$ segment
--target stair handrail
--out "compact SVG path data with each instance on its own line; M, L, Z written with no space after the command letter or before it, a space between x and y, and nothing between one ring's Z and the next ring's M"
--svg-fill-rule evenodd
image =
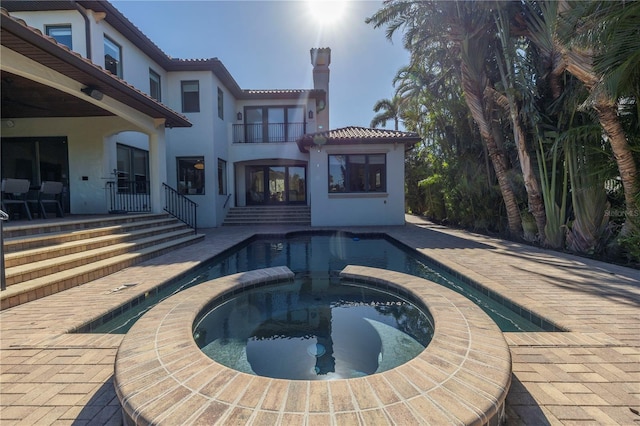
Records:
M0 291L6 290L5 268L4 253L3 230L3 223L9 219L9 215L7 213L0 209Z
M192 228L197 235L197 210L198 204L165 183L162 184L164 191L164 205L163 210Z
M229 193L226 198L225 202L223 206L223 208L226 208L232 194L230 193Z

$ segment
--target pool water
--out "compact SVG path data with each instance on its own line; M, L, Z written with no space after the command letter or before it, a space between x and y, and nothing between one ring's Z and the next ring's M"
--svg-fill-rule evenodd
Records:
M409 301L388 292L359 284L342 282L325 275L298 276L293 282L265 286L245 291L216 305L199 320L194 328L194 338L205 354L223 365L246 373L273 378L296 380L324 380L360 377L388 370L408 361L422 352L433 336L433 321L427 313Z
M502 331L545 331L541 327L503 304L489 297L479 290L429 263L427 258L381 234L357 235L341 232L303 232L269 237L254 237L207 261L186 276L160 288L157 293L149 294L134 303L108 319L104 318L80 331L102 333L126 333L138 318L160 301L182 290L215 278L255 269L287 265L295 274L306 275L319 273L334 276L349 264L380 268L411 274L433 281L464 295L482 308L496 323Z

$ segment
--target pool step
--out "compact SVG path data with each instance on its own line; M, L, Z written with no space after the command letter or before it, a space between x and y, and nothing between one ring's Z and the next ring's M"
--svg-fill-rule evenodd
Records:
M278 224L310 225L311 219L310 207L306 206L296 206L286 205L284 206L257 206L237 207L231 208L226 217L223 224L224 226L231 225L255 225Z
M1 292L1 310L83 284L175 249L201 241L205 236L195 234L192 229L168 215L130 215L98 220L60 221L56 224L50 223L6 227L4 234L6 290ZM42 232L38 235L33 228L39 228Z

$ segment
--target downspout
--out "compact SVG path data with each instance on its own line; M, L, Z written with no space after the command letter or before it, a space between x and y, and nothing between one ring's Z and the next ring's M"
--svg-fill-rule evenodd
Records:
M85 22L85 34L86 52L86 56L92 63L91 35L89 18L86 13L86 10L75 1L74 0L70 0L71 3L81 15Z

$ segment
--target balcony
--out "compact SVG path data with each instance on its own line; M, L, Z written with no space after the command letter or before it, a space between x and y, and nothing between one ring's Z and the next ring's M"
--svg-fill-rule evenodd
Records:
M277 143L294 142L306 133L306 129L307 123L303 122L297 123L288 122L290 123L259 123L233 124L233 143Z

